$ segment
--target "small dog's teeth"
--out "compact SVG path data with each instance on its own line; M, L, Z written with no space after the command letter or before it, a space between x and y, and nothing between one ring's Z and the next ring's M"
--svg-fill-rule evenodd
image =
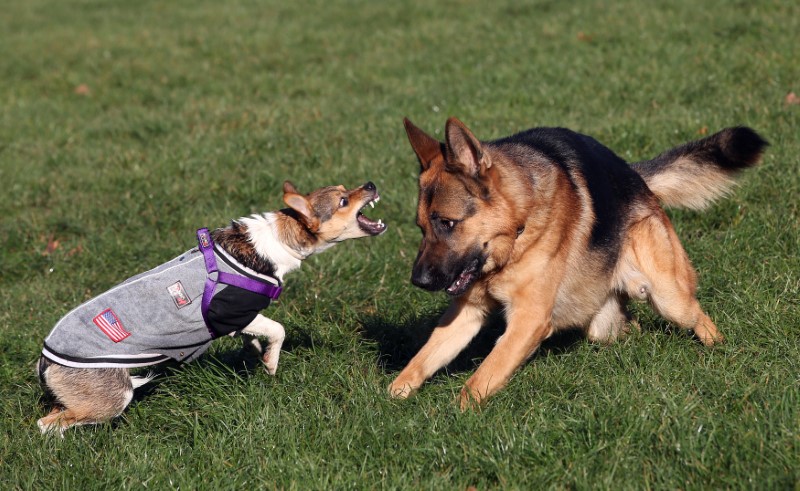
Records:
M382 225L382 220L380 219L378 219L378 225L382 226L383 224Z
M380 200L380 196L379 196L375 198L374 201L375 202L381 201Z
M370 201L369 204L372 207L370 208L374 208L375 204L374 206L374 201Z

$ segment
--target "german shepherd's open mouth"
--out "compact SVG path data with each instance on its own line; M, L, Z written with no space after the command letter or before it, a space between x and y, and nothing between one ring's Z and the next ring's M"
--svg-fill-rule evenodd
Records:
M479 256L470 261L467 265L450 285L445 289L446 293L452 296L458 296L464 293L480 275L480 270L483 262Z

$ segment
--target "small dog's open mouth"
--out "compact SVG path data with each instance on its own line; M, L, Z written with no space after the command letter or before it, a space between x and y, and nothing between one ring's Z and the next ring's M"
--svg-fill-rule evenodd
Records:
M456 279L450 286L446 288L446 293L452 296L457 296L463 294L477 277L479 268L480 261L479 258L475 258L459 275Z
M382 233L387 229L387 225L383 223L381 219L374 221L364 215L361 211L368 205L374 208L374 206L380 199L380 197L376 191L374 197L369 201L364 204L357 214L356 219L359 226L363 231L371 235L378 235Z

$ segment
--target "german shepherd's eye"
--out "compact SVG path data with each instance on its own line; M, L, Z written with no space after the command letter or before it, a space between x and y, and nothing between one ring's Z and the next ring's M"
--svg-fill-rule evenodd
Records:
M347 197L344 197L340 199L339 205L340 207L344 207L348 206L349 202L349 201Z
M432 212L430 216L431 222L438 224L436 228L448 233L452 231L459 220L454 220L442 217L436 212Z

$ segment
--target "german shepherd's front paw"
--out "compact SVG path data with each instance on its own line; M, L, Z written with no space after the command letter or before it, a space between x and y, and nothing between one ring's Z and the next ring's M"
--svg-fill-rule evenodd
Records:
M460 394L458 398L459 406L462 413L468 410L474 410L478 411L482 408L483 402L479 394L473 392L466 386L461 389Z
M389 393L391 398L398 399L406 399L416 393L417 389L411 385L412 384L399 378L393 381L388 388Z

